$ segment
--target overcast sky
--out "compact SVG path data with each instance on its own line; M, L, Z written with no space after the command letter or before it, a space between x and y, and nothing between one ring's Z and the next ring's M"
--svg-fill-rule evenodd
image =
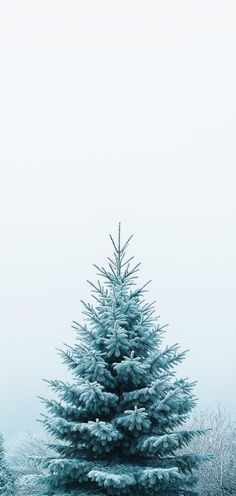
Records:
M49 394L41 378L65 378L65 371L55 350L65 342L72 343L74 337L70 322L81 318L80 298L89 299L89 288L85 280L96 278L92 263L104 263L111 250L108 233L116 234L118 221L122 222L124 238L134 232L130 251L142 265L141 282L151 278L150 298L157 299L157 312L162 323L169 323L167 341L191 350L179 373L198 381L199 408L220 404L234 414L236 409L235 380L235 274L236 270L235 201L236 61L236 5L234 0L138 1L2 0L0 6L0 155L1 172L0 189L1 217L0 270L1 331L0 360L0 430L10 437L20 431L39 428L36 421L42 408L36 395Z

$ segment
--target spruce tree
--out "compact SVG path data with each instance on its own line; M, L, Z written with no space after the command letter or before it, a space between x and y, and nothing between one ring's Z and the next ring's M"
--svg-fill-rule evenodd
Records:
M182 428L197 400L192 391L194 384L185 379L175 378L175 368L184 359L186 352L181 352L178 345L163 347L162 342L165 326L160 326L154 314L154 304L143 300L147 285L140 287L135 284L140 264L133 265L133 257L126 258L126 250L132 236L121 247L120 226L117 243L110 235L114 250L113 258L108 258L108 268L95 266L100 279L96 284L89 282L95 304L82 302L85 319L84 324L72 323L78 336L75 345L59 352L72 373L74 379L69 383L58 380L49 381L50 387L58 394L59 400L44 400L49 414L42 417L46 428L57 440L53 446L58 455L44 461L49 473L44 482L48 494L72 495L151 496L197 495L195 470L206 457L191 453L184 453L183 449L198 435L203 434L201 430L190 430Z
M15 479L13 474L5 459L5 450L3 436L4 435L0 434L0 495L3 496L11 496L15 495L16 491L15 486Z

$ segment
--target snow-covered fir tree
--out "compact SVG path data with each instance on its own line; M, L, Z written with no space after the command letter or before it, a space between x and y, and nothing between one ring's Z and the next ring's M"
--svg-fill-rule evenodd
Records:
M45 464L49 472L44 482L47 494L54 494L130 496L182 496L197 494L195 470L206 457L191 453L183 453L182 448L188 445L194 437L202 434L202 430L187 430L182 427L196 403L192 391L194 384L175 377L174 368L185 358L185 352L181 352L178 345L162 347L164 328L159 325L154 315L154 304L144 301L146 286L140 287L136 285L139 265L133 265L132 257L126 259L126 250L131 238L121 247L120 226L117 241L112 240L114 251L113 258L108 258L108 268L96 267L100 280L95 284L90 282L94 304L82 302L86 321L82 324L74 322L77 338L75 345L60 352L64 361L72 372L73 378L71 383L55 380L49 381L50 387L58 394L59 400L44 400L49 415L42 417L46 428L57 440L53 446L59 456L46 459Z
M3 496L14 496L16 492L15 483L15 478L11 470L6 461L5 456L5 451L3 435L1 433L0 436L0 495Z

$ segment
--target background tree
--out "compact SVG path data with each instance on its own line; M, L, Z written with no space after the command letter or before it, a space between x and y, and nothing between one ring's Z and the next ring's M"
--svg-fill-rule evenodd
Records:
M49 381L50 386L58 395L60 400L44 400L49 414L42 419L46 428L59 442L52 446L58 452L58 457L48 457L45 462L49 475L44 482L48 494L68 494L72 491L77 495L129 495L168 496L197 494L195 470L207 456L178 452L203 431L181 428L195 405L195 398L192 392L194 384L184 379L175 379L174 368L185 358L185 352L179 351L178 345L162 347L164 328L159 325L154 315L154 304L143 300L147 285L136 287L136 279L140 264L130 267L133 257L126 259L126 249L131 238L121 247L119 227L117 244L111 236L115 255L109 259L108 269L96 267L99 275L105 282L90 283L95 304L82 302L86 319L84 324L74 323L77 335L77 341L74 346L60 352L64 361L73 373L74 379L71 383L55 380Z
M13 473L10 469L6 461L5 456L5 450L3 436L4 435L0 434L0 495L3 496L11 496L15 495L15 479Z

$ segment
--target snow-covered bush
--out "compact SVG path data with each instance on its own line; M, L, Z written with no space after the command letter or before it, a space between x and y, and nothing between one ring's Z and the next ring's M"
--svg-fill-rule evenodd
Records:
M45 459L46 456L50 456L53 452L49 447L50 440L49 436L37 434L33 434L29 432L19 434L15 439L14 439L9 448L8 455L9 465L13 468L16 475L16 482L17 496L41 496L43 493L38 481L38 476L45 472L41 466L41 461Z
M207 411L196 412L192 417L190 428L199 429L211 428L205 435L195 440L191 443L190 450L197 451L203 455L207 453L213 455L212 461L201 465L199 471L199 496L236 496L236 422L231 419L224 411L219 408L217 412Z

